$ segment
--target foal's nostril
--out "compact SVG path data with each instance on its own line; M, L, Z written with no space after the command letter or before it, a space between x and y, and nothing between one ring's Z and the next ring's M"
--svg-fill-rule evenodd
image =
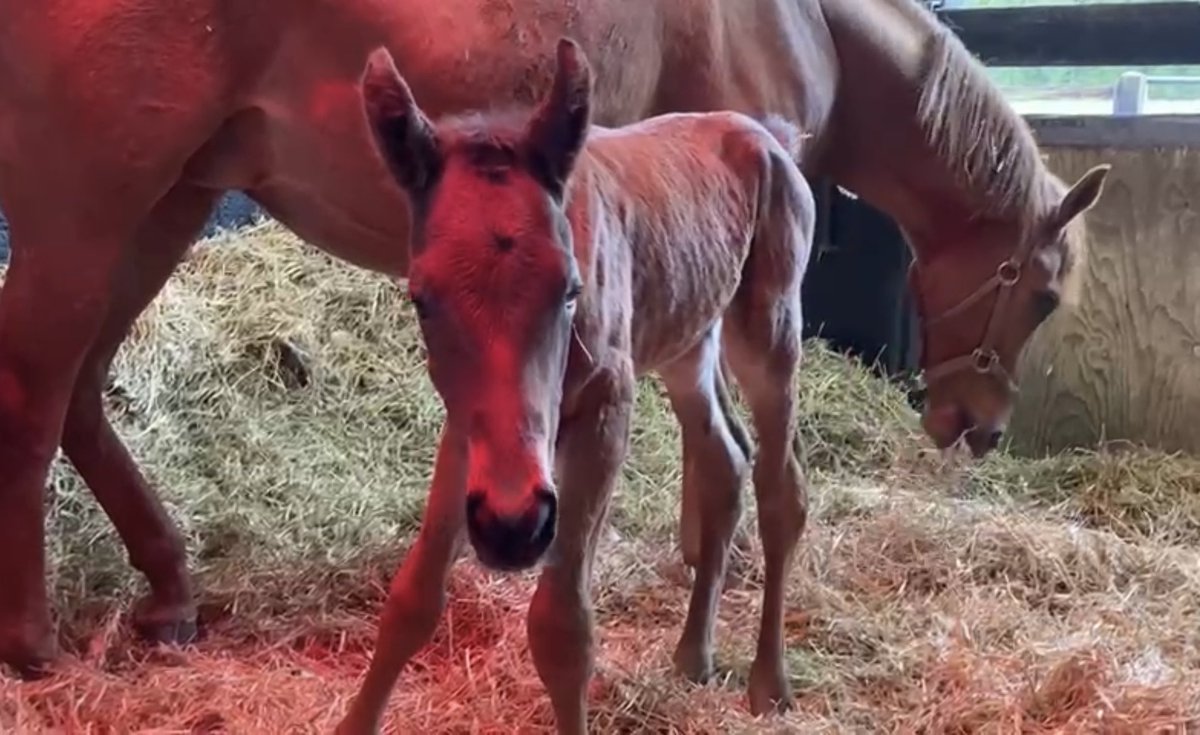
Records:
M553 491L539 486L526 496L526 502L507 511L498 510L484 491L476 490L468 494L466 507L468 528L476 547L485 553L489 562L502 567L520 568L531 565L545 552L554 536L556 523L557 501Z
M467 524L474 529L483 528L491 525L493 517L486 504L486 494L481 490L476 489L468 492L466 503Z
M538 487L534 492L533 512L536 517L533 531L532 540L536 545L543 543L547 545L553 538L556 524L557 504L556 495L546 487Z

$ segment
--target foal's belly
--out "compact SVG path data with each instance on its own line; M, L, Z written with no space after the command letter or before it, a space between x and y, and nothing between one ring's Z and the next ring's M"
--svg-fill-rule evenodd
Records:
M663 245L642 243L636 267L632 274L633 308L631 322L631 339L636 370L640 373L656 371L678 359L691 350L719 323L734 298L740 283L743 264L750 237L741 227L731 226L728 232L700 241L677 242Z

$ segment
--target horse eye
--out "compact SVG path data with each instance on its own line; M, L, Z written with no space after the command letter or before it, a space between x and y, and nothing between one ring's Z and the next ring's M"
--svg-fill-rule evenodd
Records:
M576 281L571 283L566 292L565 297L565 301L569 303L576 301L581 294L582 290L582 284Z
M409 298L419 320L425 320L429 315L429 308L425 299L420 294L410 294Z
M1039 321L1047 319L1060 305L1060 298L1058 294L1051 291L1039 291L1034 296L1034 307L1038 315Z

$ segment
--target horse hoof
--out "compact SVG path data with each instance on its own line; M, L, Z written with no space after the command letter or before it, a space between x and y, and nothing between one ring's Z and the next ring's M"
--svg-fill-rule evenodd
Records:
M198 635L197 611L191 601L180 603L176 602L168 603L160 602L151 597L146 597L139 602L134 611L134 626L137 632L143 639L151 642L172 645L185 645L194 642Z
M760 716L774 713L781 714L791 709L793 703L791 690L785 674L782 670L772 671L757 667L753 667L751 673L748 686L751 714L755 716Z
M142 638L155 644L184 645L194 642L198 636L198 626L195 617L176 621L140 622L136 624L137 631Z
M19 639L7 642L0 634L0 663L9 666L23 680L30 681L48 677L53 671L53 666L59 655L58 645L53 635L47 634L33 639Z
M713 676L714 670L713 658L711 654L703 651L698 647L679 644L673 656L673 662L677 673L685 679L696 684L704 684Z

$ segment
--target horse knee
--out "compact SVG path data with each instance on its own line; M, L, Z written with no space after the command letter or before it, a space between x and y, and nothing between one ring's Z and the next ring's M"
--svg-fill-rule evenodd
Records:
M5 365L0 355L0 459L0 474L7 474L11 471L5 465L20 459L48 464L52 461L58 442L54 432L50 412L46 410L45 391L36 397L41 400L35 401L35 382L26 378L19 372Z

